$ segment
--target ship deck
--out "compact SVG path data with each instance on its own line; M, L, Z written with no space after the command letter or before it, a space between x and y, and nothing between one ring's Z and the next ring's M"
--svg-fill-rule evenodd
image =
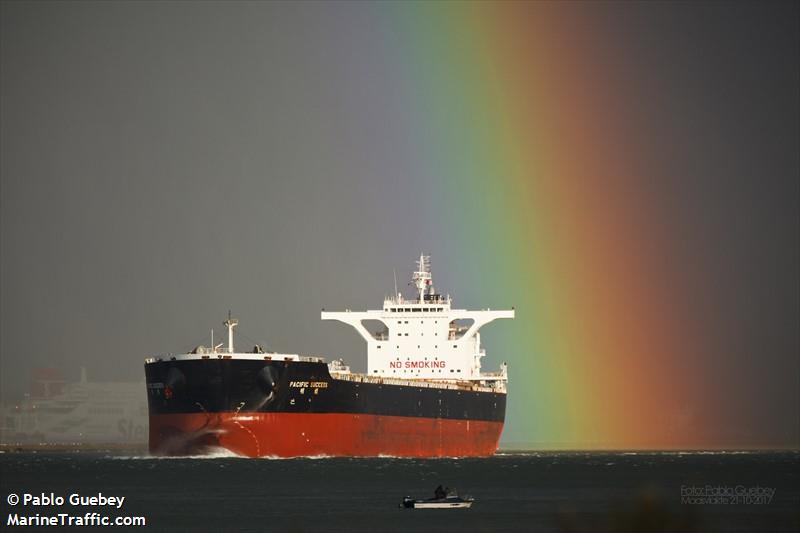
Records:
M177 354L170 354L146 358L144 363L149 364L164 361L168 361L202 359L234 359L253 360L302 362L325 363L325 358L317 356L302 356L295 354L265 353L231 353L209 352L197 352L199 353Z
M338 370L328 367L332 379L361 383L455 390L478 392L506 393L505 380L501 373L488 373L480 375L483 379L474 381L464 380L406 379L382 376L372 376L364 374ZM213 352L210 353L171 354L144 359L146 364L150 364L165 361L208 359L233 359L300 362L325 363L325 358L314 356L302 356L295 354L283 354L273 353L265 354L243 353L225 353Z
M499 385L503 382L495 381L499 384L495 386L489 385L482 385L480 381L450 380L412 379L405 379L386 377L371 376L363 374L348 372L341 372L331 371L330 374L333 379L362 383L405 386L412 387L442 389L479 392L506 393L504 385ZM497 379L494 375L486 375L487 380Z

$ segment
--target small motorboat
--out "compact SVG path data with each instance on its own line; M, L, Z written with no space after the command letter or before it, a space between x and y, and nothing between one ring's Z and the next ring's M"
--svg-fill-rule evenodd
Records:
M442 509L465 508L470 508L475 500L469 496L461 497L452 489L443 490L440 485L435 491L434 498L426 499L416 499L406 496L400 505L401 508L425 509Z

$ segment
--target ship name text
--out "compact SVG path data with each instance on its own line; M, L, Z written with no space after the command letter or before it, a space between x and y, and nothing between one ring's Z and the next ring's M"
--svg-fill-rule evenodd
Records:
M290 381L290 388L328 388L328 383L324 381Z

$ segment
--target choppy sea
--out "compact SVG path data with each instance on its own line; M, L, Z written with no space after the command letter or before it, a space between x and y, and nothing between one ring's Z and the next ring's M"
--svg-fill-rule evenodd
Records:
M306 532L329 531L360 532L656 532L800 532L799 452L656 453L576 453L534 452L501 453L491 458L426 460L391 458L247 459L222 455L199 458L151 458L87 453L0 453L1 530L51 531L57 528L16 525L23 515L32 520L61 515L83 517L145 517L145 527L104 527L105 531L119 530L222 532ZM471 510L408 510L397 507L404 496L430 497L439 483L476 498ZM125 497L121 507L69 503L72 495ZM62 505L45 505L50 497L65 499ZM94 527L73 527L69 530L90 530ZM12 494L21 499L14 506Z

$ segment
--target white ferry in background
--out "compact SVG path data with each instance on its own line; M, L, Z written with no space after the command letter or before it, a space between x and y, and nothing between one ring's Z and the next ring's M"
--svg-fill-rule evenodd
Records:
M0 445L65 445L76 446L85 445L144 446L147 441L148 425L147 399L141 382L89 382L84 368L81 372L81 381L74 383L67 383L58 372L52 369L38 369L34 371L30 393L21 402L0 406Z

